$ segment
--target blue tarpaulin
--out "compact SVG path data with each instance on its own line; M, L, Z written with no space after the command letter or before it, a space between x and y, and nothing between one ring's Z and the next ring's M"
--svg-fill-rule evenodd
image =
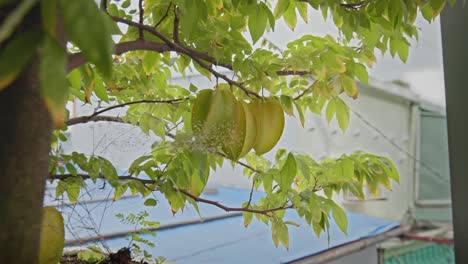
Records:
M120 223L114 214L121 213L125 214L139 212L145 210L150 213L148 220L159 221L163 226L171 224L171 228L157 231L157 236L142 235L144 239L149 239L157 245L153 248L145 248L154 256L165 256L167 260L179 263L285 263L322 252L332 248L364 238L377 235L399 226L399 222L393 222L353 213L348 213L348 234L343 234L332 220L329 232L330 242L326 233L317 238L312 228L299 218L295 212L290 210L286 214L285 219L298 223L299 227L289 226L290 238L289 251L282 247L276 248L272 241L270 227L254 219L248 227L244 228L242 216L238 215L205 222L186 224L186 221L200 219L199 215L193 208L189 207L173 216L169 206L163 197L156 195L155 197L160 203L155 207L145 207L140 197L124 199L115 202L109 201L71 205L59 206L68 225L66 239L71 240L85 237L110 234L130 230L135 227ZM202 195L208 199L218 201L228 206L239 206L249 198L249 190L220 187L217 193ZM200 213L203 218L227 215L224 211L211 205L200 204ZM129 241L124 237L104 241L110 248L115 250L128 245ZM254 201L262 196L262 192L254 192ZM178 223L184 224L179 226L173 226Z

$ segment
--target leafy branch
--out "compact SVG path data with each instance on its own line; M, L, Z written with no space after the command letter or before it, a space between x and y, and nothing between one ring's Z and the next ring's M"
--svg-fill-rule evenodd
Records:
M192 199L198 203L203 203L212 205L222 209L227 212L246 212L267 215L270 213L278 211L290 209L294 208L294 204L285 204L281 206L272 208L262 209L255 209L244 207L230 207L222 204L216 201L211 200L199 197L190 193L190 192L186 190L180 189L174 187L175 190L179 192ZM78 177L84 180L97 179L92 177L87 174L78 174L74 175L70 174L62 174L58 175L54 174L48 176L48 180L65 180L69 178ZM135 181L139 182L145 186L152 185L156 185L160 183L159 181L148 179L143 179L134 177L130 175L126 175L124 176L119 176L117 180L124 181ZM101 175L96 178L103 179L107 179ZM156 189L151 188L152 192Z
M311 91L312 91L312 90L314 86L318 81L319 80L315 80L309 87L300 93L300 94L293 98L294 100L298 100Z
M139 24L139 23L117 17L112 17L115 21L147 31L156 36L165 42L165 44L141 39L119 43L115 45L113 54L118 55L137 50L146 50L160 53L172 51L183 54L188 56L203 68L211 72L216 77L224 80L231 85L239 87L242 90L248 95L252 95L256 97L260 97L260 95L246 88L243 84L238 82L215 70L209 65L203 62L205 61L215 66L219 66L233 71L232 65L219 62L214 58L205 53L184 47L179 44L176 27L174 29L174 42L171 41L155 29L146 25ZM68 60L67 71L69 72L87 62L83 54L80 52L78 53L70 54ZM311 71L301 70L281 70L276 71L276 75L281 76L298 75L296 76L310 75Z
M95 118L99 115L108 111L127 106L135 104L150 103L156 103L173 104L182 102L190 98L186 97L185 98L181 98L165 100L141 100L128 102L111 106L97 111L90 115L86 116L82 116L70 119L66 123L68 126L73 125L80 123L86 123L90 121L106 121L121 122L125 122L121 118L109 116L104 118Z

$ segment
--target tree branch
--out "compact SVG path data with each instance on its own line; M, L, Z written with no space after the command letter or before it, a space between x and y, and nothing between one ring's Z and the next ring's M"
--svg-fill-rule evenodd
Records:
M172 49L167 45L160 43L148 41L141 39L132 41L124 42L116 44L114 50L113 54L118 55L131 51L140 50L145 50L159 52L159 53L171 51ZM75 68L80 66L86 63L86 59L82 53L76 53L69 55L68 59L67 72L71 71Z
M181 189L174 187L175 190L194 200L198 203L203 203L210 204L219 208L227 212L247 212L267 215L268 213L294 208L294 204L288 205L287 203L282 206L272 208L264 209L255 209L240 207L230 207L222 204L216 201L211 200L199 197L190 193L189 191ZM74 177L79 177L84 180L93 179L89 175L85 174L78 174L75 176L71 174L64 174L58 175L52 174L47 176L49 180L63 180ZM128 181L128 180L137 181L141 182L143 185L152 184L158 184L158 182L154 180L137 178L129 175L124 176L119 176L118 178L119 180ZM105 177L101 175L96 178L105 179Z
M152 51L160 53L172 51L179 52L188 56L192 58L195 57L205 61L207 61L213 65L218 66L225 68L229 70L233 70L232 66L230 65L217 62L216 60L205 53L189 49L183 52L176 46L172 47L166 44L154 42L146 40L141 39L137 39L137 40L119 43L115 45L113 53L115 55L119 55L123 54L127 52L138 50L143 50ZM70 54L68 58L67 73L78 67L86 63L86 59L80 51L79 53ZM301 70L297 71L293 70L280 70L275 73L280 76L293 75L297 75L302 76L311 74L311 71L305 71Z
M118 17L112 16L111 17L114 21L138 28L146 31L154 35L159 38L175 51L185 54L189 56L197 63L202 67L206 69L211 72L215 76L224 80L230 84L236 86L242 90L248 95L252 95L256 97L260 98L261 96L254 92L248 89L241 84L216 71L209 66L202 62L198 57L194 55L192 51L185 48L176 43L174 43L162 34L153 28L146 25L140 24L136 22Z
M165 100L143 100L128 102L120 104L107 107L99 111L97 111L92 114L87 116L83 116L70 119L64 123L68 126L73 125L81 123L86 123L92 121L96 122L97 121L106 121L127 123L118 117L108 116L99 118L98 115L114 109L123 107L135 104L150 103L158 103L173 104L181 102L190 99L187 97L184 98L173 99Z
M143 0L139 0L138 6L139 10L139 23L142 24L143 24L144 19L144 15ZM139 31L139 39L144 39L143 33L143 29L140 28Z
M251 189L249 195L249 199L247 205L246 204L245 208L249 208L251 204L253 194L255 183L255 178L253 178Z
M89 122L93 122L104 121L111 122L126 123L131 124L129 123L124 121L122 118L113 116L92 116L94 117L86 116L82 116L78 117L72 118L64 122L68 126L72 126L78 124L84 124Z
M179 34L179 17L177 11L178 13L178 7L176 6L174 6L174 15L173 32L173 36L174 42L179 44L180 43Z
M212 64L212 65L224 67L228 69L233 70L232 66L227 64L219 63L207 54L186 48L176 43L172 42L162 34L153 28L133 21L117 17L111 17L114 21L126 24L148 32L163 40L165 44L148 41L141 39L116 44L113 54L119 55L129 51L140 50L148 50L163 53L161 52L174 51L184 54L192 58L192 60L211 73L216 77L224 80L229 84L237 87L244 91L247 95L251 95L260 98L260 95L246 88L243 84L231 79L225 75L218 72L202 61L206 61ZM82 53L70 54L67 69L68 72L81 65L87 62ZM277 75L306 75L311 73L307 71L303 71L285 70L283 71L277 71Z
M103 109L99 111L97 111L91 115L89 116L91 117L95 116L114 109L123 107L135 104L150 103L157 103L172 104L179 103L181 102L189 99L189 97L186 97L182 98L173 99L165 100L141 100L123 103L121 104L111 106Z

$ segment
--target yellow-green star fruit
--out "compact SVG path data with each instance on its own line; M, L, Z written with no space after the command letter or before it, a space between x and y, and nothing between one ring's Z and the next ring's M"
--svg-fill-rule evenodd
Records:
M249 104L249 107L252 112L256 122L256 134L255 143L253 147L256 153L259 155L269 152L278 142L283 132L285 123L284 112L280 104L276 99L269 97L254 101Z
M59 263L63 251L64 245L64 223L62 215L58 210L51 206L43 207L43 214L41 230L40 238L39 253L39 264L55 264Z
M255 142L256 132L256 123L252 113L246 103L242 101L237 101L237 104L235 114L233 118L234 121L233 126L229 139L223 142L223 151L229 158L233 160L237 160L242 157L246 155L252 148Z
M196 137L209 147L216 147L221 146L223 142L229 138L235 125L233 120L236 114L237 102L229 87L219 85L216 90L201 90L194 102L192 110L192 129Z

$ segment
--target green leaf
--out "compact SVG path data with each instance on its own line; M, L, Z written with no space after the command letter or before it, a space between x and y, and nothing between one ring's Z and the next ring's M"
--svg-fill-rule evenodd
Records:
M13 11L9 12L7 17L3 19L2 23L0 26L0 43L3 43L15 30L19 23L23 20L24 16L28 13L37 1L38 0L22 0L16 7ZM29 43L32 44L34 43Z
M341 162L341 163L343 174L343 176L347 179L352 179L354 176L354 163L351 159L347 158Z
M336 116L338 120L339 125L343 132L348 128L350 116L349 110L348 106L339 98L337 96L335 100L336 106Z
M212 76L211 72L208 70L204 68L197 63L196 62L193 64L196 70L201 74L205 76L210 80L211 80Z
M68 171L71 175L75 176L77 175L77 171L75 167L72 164L68 163L67 162L66 167Z
M262 177L263 187L265 191L267 194L271 194L272 190L272 188L273 178L271 174L263 174Z
M40 227L40 236L38 258L36 263L43 264L58 263L62 255L64 246L65 234L64 225L64 221L61 212L54 207L50 206L45 206L42 211L42 219Z
M264 34L266 27L268 19L268 15L266 11L261 6L257 6L255 12L249 16L248 26L252 39L253 43L256 43L260 37Z
M243 212L242 215L243 213L244 223L244 227L248 227L248 226L251 222L253 218L253 213L247 212Z
M299 2L297 4L296 2L297 9L304 22L307 23L308 21L308 5L307 3Z
M68 74L68 78L71 88L72 88L79 91L80 89L81 91L81 85L82 87L81 80L81 73L79 69L75 69Z
M358 91L357 86L357 85L354 79L346 75L341 75L340 77L341 81L341 85L344 90L348 96L354 98L354 99L357 98Z
M124 186L116 186L114 189L114 193L113 200L116 201L120 199L126 191L128 187L127 185L122 185Z
M284 111L290 116L294 116L294 111L293 100L291 96L283 95L281 95L280 98L280 102Z
M393 58L396 54L398 50L398 40L396 38L392 37L389 42L390 42L390 53Z
M299 116L300 122L302 126L303 128L305 124L305 118L304 111L302 107L298 102L294 101L295 106Z
M276 247L278 246L278 242L282 242L281 243L287 250L289 247L289 235L288 228L286 224L280 220L276 220L272 221L272 237Z
M10 41L6 43L6 47L2 45L0 52L0 91L5 88L14 81L31 59L36 51L38 45L41 41L42 36L40 32L36 31L27 31L17 36Z
M182 13L180 21L180 25L184 32L188 37L191 37L197 27L198 24L206 20L207 16L207 10L206 3L202 0L192 0L190 1L183 1L183 4L181 5Z
M147 206L155 206L157 205L157 201L156 200L152 198L149 198L145 200L144 205Z
M291 30L294 30L296 26L297 22L297 17L295 7L296 6L292 4L291 3L283 16L284 20Z
M68 97L69 86L66 77L66 72L67 54L63 47L54 39L50 37L45 37L43 44L40 51L41 55L39 74L41 87L41 94L45 101L48 109L57 127L61 127L65 119L66 111L65 107Z
M282 168L279 175L279 179L277 181L282 189L285 190L289 189L293 181L295 176L296 176L297 170L296 160L292 153L289 153L285 163Z
M118 182L118 175L116 170L113 164L109 161L108 160L101 157L100 156L99 161L101 169L102 176L114 187L119 185Z
M345 212L343 209L333 202L330 202L333 204L332 209L332 215L334 220L340 229L343 233L347 234L347 230L348 224L347 217Z
M95 83L94 88L94 92L98 98L105 102L109 102L109 99L107 91L104 85L103 81L95 69L94 71L94 79Z
M405 43L407 42L404 40L402 40L398 42L398 51L397 49L398 55L403 62L406 62L408 58L409 48L409 43Z
M361 82L368 83L368 72L365 66L361 64L355 64L354 71L354 72L356 76Z
M72 41L82 50L85 57L88 61L96 65L103 74L105 78L110 78L112 69L112 53L114 44L111 35L114 26L108 15L101 11L93 0L82 0L78 1L60 0L61 5L65 29Z
M85 262L86 263L98 263L104 259L104 254L89 250L84 250L79 252L78 251L77 258L79 260L81 260Z
M260 6L263 9L266 14L267 15L269 24L271 29L274 31L275 25L275 21L276 23L275 17L272 12L268 7L267 5L262 2L261 1Z
M274 14L276 18L280 18L288 8L290 4L290 0L279 0L275 7Z
M44 30L46 32L51 36L55 37L56 35L56 19L57 15L56 12L58 4L58 0L42 0L40 1L41 9L41 19Z
M335 101L333 98L331 101L330 99L327 105L326 112L326 118L329 123L333 118L336 112L336 106Z
M125 0L121 5L122 8L126 8L130 6L131 2L130 0Z
M310 171L309 164L306 159L305 161L301 156L297 157L296 158L297 168L299 173L301 173L304 178L309 178L310 174L311 174Z

